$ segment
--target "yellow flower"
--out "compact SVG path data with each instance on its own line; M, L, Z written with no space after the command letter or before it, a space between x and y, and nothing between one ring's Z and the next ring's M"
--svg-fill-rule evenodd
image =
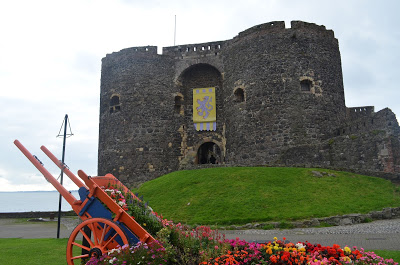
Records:
M146 223L143 223L143 226L146 226Z
M347 245L344 249L344 253L347 255L351 254L351 250Z
M277 237L272 238L275 240L273 241L277 241Z
M346 262L350 262L351 260L348 256L344 256L346 257L343 257L343 261Z

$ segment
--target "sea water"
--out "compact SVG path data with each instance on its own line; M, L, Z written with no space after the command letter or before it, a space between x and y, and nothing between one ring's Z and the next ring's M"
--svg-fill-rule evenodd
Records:
M59 191L26 191L24 192L0 192L0 213L21 212L42 211L58 211L59 203ZM69 204L66 200L62 198L62 211L68 211L73 210ZM80 199L77 191L71 191L71 193L76 199Z

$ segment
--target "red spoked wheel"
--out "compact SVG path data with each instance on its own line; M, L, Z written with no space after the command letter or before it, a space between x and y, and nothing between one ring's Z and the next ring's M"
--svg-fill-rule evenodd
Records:
M109 219L99 218L92 218L84 221L74 229L69 238L67 246L67 264L72 265L81 264L82 260L87 261L92 257L99 257L103 254L111 250L130 243L125 233L119 225ZM80 241L81 237L83 242Z

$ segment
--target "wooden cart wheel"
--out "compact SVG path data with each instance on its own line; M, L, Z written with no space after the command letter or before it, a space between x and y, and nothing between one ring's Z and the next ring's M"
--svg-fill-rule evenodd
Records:
M74 229L69 238L67 245L67 264L70 265L81 264L81 260L83 259L87 261L92 257L99 257L103 254L113 249L126 244L129 244L129 240L125 233L119 225L109 219L99 218L92 218L84 221ZM85 246L86 244L81 243L81 239L86 239L90 247ZM89 228L91 233L87 233ZM85 253L87 254L80 254Z

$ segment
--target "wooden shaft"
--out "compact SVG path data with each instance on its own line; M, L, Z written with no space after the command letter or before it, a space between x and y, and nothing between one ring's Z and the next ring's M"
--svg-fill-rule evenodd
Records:
M41 146L40 150L41 149L59 168L63 170L63 171L79 188L84 187L85 187L84 183L81 182L78 177L73 174L66 166L62 164L62 162L55 157L45 146Z
M35 157L17 140L15 140L14 143L20 150L30 161L43 175L46 179L46 180L50 182L64 198L67 202L71 205L75 212L79 213L79 208L76 204L77 199L59 183Z

